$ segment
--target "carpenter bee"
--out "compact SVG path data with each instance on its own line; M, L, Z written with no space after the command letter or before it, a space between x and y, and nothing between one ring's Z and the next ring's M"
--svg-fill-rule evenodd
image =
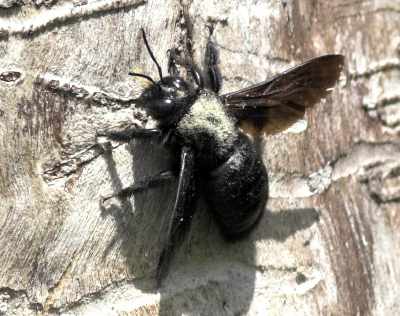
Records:
M220 85L217 52L210 35L205 54L207 82L203 73L192 63L184 63L193 77L192 81L186 80L177 74L177 55L171 51L167 76L163 76L161 68L148 44L144 30L142 30L143 41L151 58L157 67L160 80L156 81L148 75L130 72L130 75L145 78L150 84L135 101L137 106L142 107L159 123L156 129L129 128L125 130L98 134L117 141L128 141L136 137L159 137L165 146L171 150L178 160L176 167L136 182L116 193L103 198L103 202L113 197L123 198L177 177L178 181L175 203L169 215L167 234L157 268L157 281L160 282L165 275L176 244L182 240L189 227L195 210L194 206L198 193L202 193L223 235L231 241L243 237L255 227L263 213L268 194L268 185L266 169L253 141L240 127L242 123L252 123L257 131L271 131L276 132L286 128L304 115L306 108L311 107L328 94L338 79L344 64L344 57L340 55L325 55L311 59L272 78L238 91L218 96Z

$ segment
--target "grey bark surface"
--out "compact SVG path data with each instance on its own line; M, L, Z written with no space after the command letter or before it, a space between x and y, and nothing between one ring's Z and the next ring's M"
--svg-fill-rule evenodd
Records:
M112 0L58 1L0 0L0 315L369 315L399 315L400 275L400 1L358 1L342 0L288 1ZM263 158L268 170L270 197L262 221L249 237L237 243L225 243L202 200L198 206L191 230L175 257L164 286L157 291L154 278L166 219L173 203L176 183L141 193L125 201L114 200L104 208L99 203L100 197L168 167L168 153L154 142L134 141L129 144L111 143L111 153L96 145L96 132L133 125L150 127L155 123L130 102L141 93L146 82L127 76L131 69L157 77L157 73L143 45L139 28L144 27L158 59L166 72L167 50L175 47L201 66L210 25L214 26L213 39L217 45L223 82L222 93L234 91L265 79L311 57L327 53L340 53L346 56L346 70L340 83L328 98L307 113L302 125L262 140Z

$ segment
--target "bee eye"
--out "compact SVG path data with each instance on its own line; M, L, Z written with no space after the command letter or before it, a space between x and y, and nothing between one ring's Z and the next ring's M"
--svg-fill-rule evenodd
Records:
M166 95L175 94L176 92L176 88L172 86L163 86L162 84L161 88L162 92Z

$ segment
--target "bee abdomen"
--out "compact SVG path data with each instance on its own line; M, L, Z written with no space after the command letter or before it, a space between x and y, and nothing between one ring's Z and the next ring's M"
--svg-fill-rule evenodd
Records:
M236 146L230 157L221 165L210 173L206 181L206 197L224 235L229 239L236 239L242 237L256 225L263 212L268 193L267 180L267 174L264 166L259 156L250 140L244 134L239 134Z

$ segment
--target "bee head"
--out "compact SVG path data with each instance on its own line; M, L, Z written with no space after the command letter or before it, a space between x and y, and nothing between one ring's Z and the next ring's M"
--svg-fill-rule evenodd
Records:
M151 116L159 121L161 125L167 125L175 122L185 111L192 103L197 95L197 91L192 84L177 76L171 76L163 77L161 68L154 56L148 44L144 30L142 30L143 39L150 56L156 65L161 79L157 82L150 77L144 74L130 72L129 74L133 76L138 76L151 81L151 85L143 91L141 95L137 100L136 104L144 108Z
M140 102L146 111L154 118L158 120L162 123L171 121L180 116L193 101L196 95L196 91L192 84L179 77L173 77L169 76L161 79L161 80L145 89L141 96L139 98Z

